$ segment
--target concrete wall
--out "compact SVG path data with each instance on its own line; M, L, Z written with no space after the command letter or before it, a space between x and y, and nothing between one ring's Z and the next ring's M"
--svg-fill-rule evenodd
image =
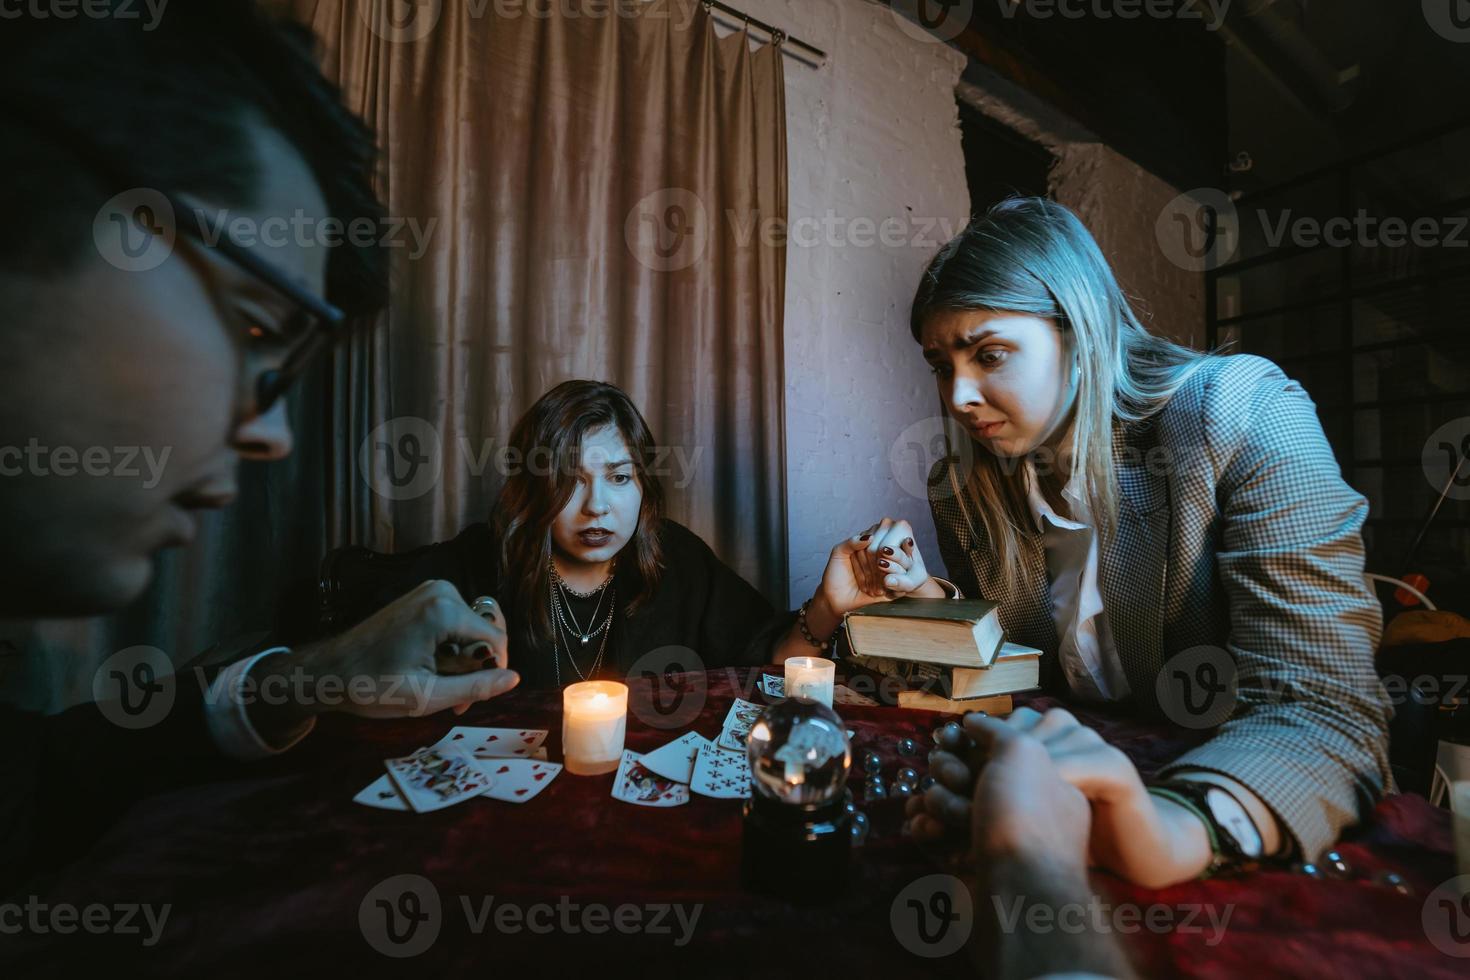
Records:
M1205 339L1204 274L1182 268L1169 260L1157 241L1155 226L1161 212L1181 192L1100 142L1075 142L1057 148L1058 160L1051 174L1051 196L1074 210L1096 239L1147 329L1190 346L1202 349Z
M980 66L972 64L958 90L959 99L1049 150L1056 159L1048 181L1051 197L1073 209L1095 238L1147 328L1198 349L1203 347L1205 338L1204 275L1173 263L1157 238L1156 223L1180 191L1099 141L1095 135L1038 98Z

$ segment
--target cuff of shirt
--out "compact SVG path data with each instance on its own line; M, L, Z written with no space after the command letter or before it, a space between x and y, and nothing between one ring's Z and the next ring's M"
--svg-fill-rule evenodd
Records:
M953 583L945 579L935 576L931 576L932 579L946 589L949 593L948 599L959 599L963 598L961 590Z
M207 692L205 716L208 729L215 744L227 756L240 761L251 761L265 758L285 752L307 736L316 724L314 717L299 732L284 745L274 746L266 742L255 729L247 715L245 699L241 694L247 674L261 659L278 653L289 652L288 647L274 647L227 666L212 682Z

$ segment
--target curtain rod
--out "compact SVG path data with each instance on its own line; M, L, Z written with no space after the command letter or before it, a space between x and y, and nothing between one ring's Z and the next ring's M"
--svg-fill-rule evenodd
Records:
M805 50L815 56L820 63L824 63L828 57L826 52L782 30L753 17L746 13L718 0L700 0L706 9L716 9L742 22L749 27L754 27L768 34L775 44L787 43Z

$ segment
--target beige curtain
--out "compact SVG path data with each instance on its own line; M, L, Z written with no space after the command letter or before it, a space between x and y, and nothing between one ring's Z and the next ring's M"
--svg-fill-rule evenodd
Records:
M786 173L783 65L780 51L737 34L721 40L698 2L577 0L511 5L465 0L409 5L399 0L293 0L287 6L325 41L327 73L338 78L349 103L377 128L385 158L385 194L391 216L405 220L392 308L378 328L339 351L334 368L335 453L329 512L332 541L396 551L453 535L468 522L484 519L511 461L499 453L515 420L544 390L571 377L597 378L619 384L639 403L665 451L662 468L672 517L690 526L741 574L783 605L786 588L781 322L784 300Z

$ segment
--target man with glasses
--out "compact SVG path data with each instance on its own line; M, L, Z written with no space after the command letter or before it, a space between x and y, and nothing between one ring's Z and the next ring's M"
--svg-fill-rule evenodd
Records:
M144 594L157 551L191 541L197 511L227 506L235 497L238 460L279 460L293 448L282 396L308 356L342 332L345 317L372 314L386 302L386 260L377 246L326 245L298 236L241 243L215 233L243 219L257 229L282 222L377 219L382 212L370 186L375 151L369 134L314 65L309 34L276 25L247 0L177 1L156 24L98 15L124 6L89 4L84 18L7 18L0 26L0 199L7 222L0 248L0 447L148 447L169 454L156 484L118 478L59 478L37 467L8 466L0 480L0 620L77 617L118 612ZM0 817L0 894L37 866L63 862L141 791L288 749L311 729L318 710L313 684L370 693L340 709L373 716L415 715L468 705L511 689L519 678L507 668L504 619L475 615L447 583L427 583L338 640L296 650L269 650L226 667L204 693L179 674L177 698L165 721L135 731L112 725L94 704L45 717L25 700L14 653L0 678L0 736L9 747ZM231 696L243 684L303 691L306 696L269 705Z

